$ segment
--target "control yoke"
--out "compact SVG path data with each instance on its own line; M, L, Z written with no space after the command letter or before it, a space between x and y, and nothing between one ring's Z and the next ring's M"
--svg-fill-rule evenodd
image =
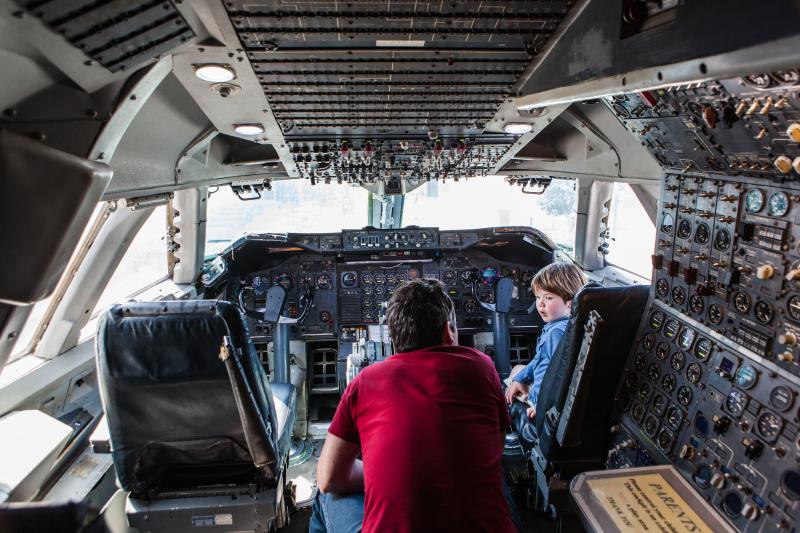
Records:
M511 372L510 361L510 338L509 315L514 288L514 280L508 277L504 277L497 280L494 287L494 304L481 302L475 293L475 282L472 286L473 294L482 307L494 313L492 322L493 330L494 354L495 364L501 379L507 378ZM532 308L527 308L526 313L530 313Z

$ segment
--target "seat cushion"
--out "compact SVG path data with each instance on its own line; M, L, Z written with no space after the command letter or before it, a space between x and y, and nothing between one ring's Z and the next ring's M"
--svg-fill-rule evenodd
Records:
M293 384L285 383L271 383L271 387L276 417L276 435L278 444L279 456L288 452L296 414L296 389Z

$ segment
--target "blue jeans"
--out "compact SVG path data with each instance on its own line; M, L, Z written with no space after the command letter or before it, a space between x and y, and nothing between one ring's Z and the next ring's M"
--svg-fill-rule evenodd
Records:
M312 515L310 520L309 533L352 533L361 531L364 515L364 493L344 495L326 494L318 490L312 509ZM509 486L504 475L503 484L503 492L509 507L512 521L520 532L522 531L522 523Z

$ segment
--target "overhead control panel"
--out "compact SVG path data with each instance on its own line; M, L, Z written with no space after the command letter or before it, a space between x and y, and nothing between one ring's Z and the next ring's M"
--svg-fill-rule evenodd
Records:
M344 251L393 250L431 250L437 248L439 243L437 228L422 228L420 229L374 230L342 231Z

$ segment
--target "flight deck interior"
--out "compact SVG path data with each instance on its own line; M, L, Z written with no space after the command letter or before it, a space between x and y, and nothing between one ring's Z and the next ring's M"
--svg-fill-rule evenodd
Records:
M439 279L453 303L459 343L489 355L501 380L533 359L544 327L530 282L542 268L560 260L579 267L589 282L573 299L567 329L550 362L528 433L509 429L503 446L503 469L527 531L800 531L800 2L694 2L679 0L573 0L487 1L0 0L0 259L0 531L307 531L321 448L342 395L360 372L396 354L387 323L387 304L401 285L416 279Z

